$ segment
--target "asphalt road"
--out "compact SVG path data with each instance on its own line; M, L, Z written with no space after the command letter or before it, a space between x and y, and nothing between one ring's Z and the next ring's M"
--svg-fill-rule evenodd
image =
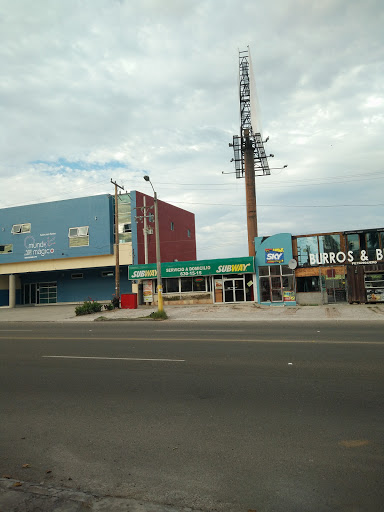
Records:
M342 511L382 511L384 502L384 373L384 337L380 324L352 325L320 322L322 324L204 323L130 322L41 324L25 323L0 325L0 431L1 473L18 479L83 490L211 511L303 512Z

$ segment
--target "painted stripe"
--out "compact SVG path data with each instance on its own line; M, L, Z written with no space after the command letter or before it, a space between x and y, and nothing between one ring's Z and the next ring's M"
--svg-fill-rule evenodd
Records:
M113 360L136 361L141 361L162 362L185 362L185 360L165 359L134 358L116 357L105 357L83 356L72 356L56 355L54 356L42 356L42 358L50 358L73 359L77 359L100 360Z
M194 329L193 331L194 333L199 332L233 332L237 333L241 332L245 332L245 330L244 329L240 330L234 329L235 330L219 329ZM157 329L153 332L191 332L191 329Z
M265 339L239 339L235 338L231 339L215 338L167 338L161 338L155 337L151 338L145 337L70 337L34 337L0 336L0 340L4 340L13 341L18 340L22 341L31 340L41 341L46 340L55 341L59 340L74 341L153 341L181 342L183 341L208 342L226 342L249 343L280 343L284 344L293 343L310 343L321 344L360 345L382 345L384 348L384 341L348 341L326 340L299 340Z

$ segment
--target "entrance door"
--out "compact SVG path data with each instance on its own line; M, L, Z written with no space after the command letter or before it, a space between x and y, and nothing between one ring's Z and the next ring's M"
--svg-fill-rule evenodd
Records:
M35 283L31 283L33 284L27 283L29 284L24 284L24 289L23 287L24 295L24 299L23 303L27 305L30 304L38 304L38 295L37 284Z
M24 284L24 304L42 304L57 303L57 282L52 282L50 283L32 283Z
M224 281L224 302L245 302L244 278L239 279L232 279Z

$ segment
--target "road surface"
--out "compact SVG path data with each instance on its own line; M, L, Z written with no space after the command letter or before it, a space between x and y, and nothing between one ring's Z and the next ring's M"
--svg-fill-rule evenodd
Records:
M384 343L381 325L362 324L351 326L329 322L320 324L220 323L115 322L84 324L24 323L1 324L0 335L0 427L1 473L22 480L172 505L219 512L255 510L261 512L381 511L384 501L383 399L384 395L383 363Z

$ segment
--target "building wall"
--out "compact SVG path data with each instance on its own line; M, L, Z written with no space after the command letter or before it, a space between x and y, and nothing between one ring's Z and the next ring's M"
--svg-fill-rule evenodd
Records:
M260 267L274 267L279 266L280 268L287 267L289 262L293 258L292 247L292 237L290 233L281 233L267 237L259 237L255 238L255 249L256 253L255 260L257 283L257 290L258 302L274 305L284 304L289 305L295 305L296 301L294 293L294 272L292 272L292 290L289 290L291 294L288 302L288 298L284 299L284 292L281 302L270 302L272 301L263 302L263 294L261 289L260 291ZM268 260L268 253L276 249L283 250L282 251L280 260Z
M158 202L159 216L159 226L161 254L161 261L166 262L177 260L180 261L189 261L196 260L195 215L192 213L159 200ZM144 246L143 221L137 223L137 251L138 255L137 264L144 264ZM148 244L148 263L156 263L155 223L148 222L147 226L153 228L153 234L147 236ZM140 192L136 192L135 199L137 215L142 215L141 210L138 209L143 206L143 198L146 197L146 206L153 206L154 202L153 197L144 194ZM154 214L154 208L148 211ZM171 228L171 223L173 223L173 231ZM188 237L188 229L191 233Z
M71 270L59 270L47 272L40 272L25 274L21 277L21 283L23 288L25 284L32 283L40 283L57 282L57 303L70 302L82 302L88 300L103 301L107 301L111 300L115 291L115 267L105 267L103 268L90 268L78 269L74 272ZM120 283L121 293L131 293L132 288L130 283L127 278L128 270L126 266L120 266ZM102 277L102 272L107 271L113 272L113 276ZM72 279L73 274L83 274L82 278Z
M109 194L89 197L2 209L0 213L0 245L13 244L13 253L0 254L0 272L4 273L2 268L4 264L20 262L27 262L57 260L78 257L93 256L113 253L111 226L111 200ZM69 227L89 226L89 246L75 247L69 247ZM26 224L31 223L31 233L12 234L12 226L16 224Z
M0 305L9 305L9 274L16 274L17 290L16 303L20 304L23 299L21 291L26 283L42 283L53 282L57 283L57 302L78 302L91 297L95 300L110 300L115 292L114 279L101 277L101 272L106 269L115 267L114 240L114 195L103 195L9 208L0 209L0 245L12 244L13 251L0 253L0 301ZM162 260L191 260L196 258L195 223L194 214L168 204L159 200L160 238ZM120 198L124 205L119 223L119 238L125 242L119 244L120 265L123 269L120 281L121 293L132 293L132 286L127 277L127 266L138 261L144 262L144 246L143 223L137 225L135 217L142 213L136 207L142 206L144 194L134 191ZM89 226L89 245L70 247L69 228ZM154 222L152 222L153 234L148 236L149 262L156 262L156 251ZM30 224L31 228L29 233L11 233L14 224ZM120 234L121 224L120 220L131 224L131 233L127 232ZM72 273L83 273L83 279L72 279ZM148 206L153 205L153 197L146 196Z

